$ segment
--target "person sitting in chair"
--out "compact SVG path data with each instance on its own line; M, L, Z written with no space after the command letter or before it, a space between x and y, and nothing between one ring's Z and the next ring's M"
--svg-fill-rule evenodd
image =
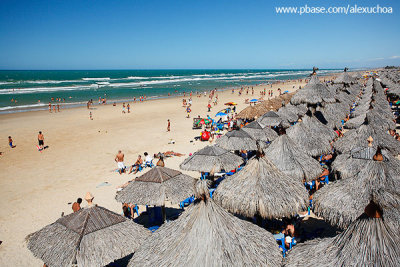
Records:
M139 170L140 167L143 163L143 159L142 161L141 155L139 155L135 163L135 164L132 165L130 169L129 174L133 172L134 168L135 169L134 174L136 174Z

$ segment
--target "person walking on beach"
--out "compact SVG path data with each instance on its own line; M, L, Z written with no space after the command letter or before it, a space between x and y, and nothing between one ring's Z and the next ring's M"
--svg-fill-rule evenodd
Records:
M170 132L170 121L169 118L167 122L168 122L167 128L167 132Z
M13 145L13 141L11 136L8 136L9 145L11 148L15 148L16 146L17 145Z
M44 136L40 130L38 136L38 141L39 149L42 150L44 149Z
M130 113L130 104L128 102L127 107L127 112Z
M49 113L51 113L51 107L52 109L51 104L51 103L50 101L48 107L49 105Z
M121 174L125 172L124 157L124 155L121 150L119 150L117 156L116 154L115 161L117 162L118 170L119 174Z
M61 105L57 104L57 111L60 112L60 106Z
M125 113L125 103L123 103L122 108L122 113Z
M92 113L91 111L89 114L90 120L93 120Z

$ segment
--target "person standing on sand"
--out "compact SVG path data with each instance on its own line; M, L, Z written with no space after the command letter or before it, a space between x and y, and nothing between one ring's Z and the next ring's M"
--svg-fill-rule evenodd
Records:
M60 112L60 106L61 105L57 104L57 111Z
M90 119L91 120L93 120L92 113L92 112L89 113Z
M127 107L127 112L130 113L130 104L128 102Z
M117 163L118 167L119 171L118 169L119 174L121 174L125 172L125 166L123 160L124 162L124 155L121 150L119 150L117 156L116 154L115 160Z
M44 136L41 131L39 131L38 138L39 149L44 149Z
M170 132L170 120L168 119L167 132Z
M54 103L53 108L54 113L56 113L56 105Z
M125 113L125 103L123 103L122 108L122 113Z
M49 102L49 111L51 114L51 102Z

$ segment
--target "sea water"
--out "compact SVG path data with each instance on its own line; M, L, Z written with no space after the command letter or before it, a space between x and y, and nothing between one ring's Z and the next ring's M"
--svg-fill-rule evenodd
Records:
M221 89L266 83L282 80L305 78L310 74L311 70L299 69L286 70L282 69L248 70L244 69L226 70L217 70L54 70L16 71L6 70L0 71L0 113L8 113L32 110L46 109L51 99L61 99L60 104L65 108L84 104L91 99L96 104L99 98L106 98L108 103L116 101L132 101L134 97L138 98L145 95L148 99L152 99L183 94L184 93L208 91L214 89ZM339 71L334 69L319 70L319 74L326 74Z

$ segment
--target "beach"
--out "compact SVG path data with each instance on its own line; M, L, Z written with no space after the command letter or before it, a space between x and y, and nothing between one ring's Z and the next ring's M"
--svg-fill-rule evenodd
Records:
M121 214L121 204L115 200L116 187L146 172L149 168L135 175L121 174L116 173L117 164L113 161L119 149L125 154L125 166L133 165L138 155L147 152L151 155L160 152L172 151L184 154L186 156L166 158L166 167L179 170L179 165L188 155L209 144L209 142L193 141L195 136L199 136L202 130L192 130L193 119L199 115L204 118L209 114L212 118L220 110L226 108L224 103L232 101L237 103L237 112L246 107L245 99L259 98L262 90L273 90L274 96L278 95L278 87L283 92L287 90L291 92L306 84L303 79L281 83L254 86L254 96L246 94L246 88L240 97L237 89L234 94L229 90L217 92L219 100L217 106L212 105L212 111L207 113L208 96L197 97L194 93L191 117L187 118L182 102L183 96L134 103L130 102L131 112L122 114L122 104L95 105L89 110L85 107L63 109L59 112L37 111L0 115L2 141L0 149L3 153L0 157L0 191L2 198L0 210L1 227L0 232L0 266L41 266L42 262L31 254L26 247L24 240L26 236L57 220L62 214L72 213L71 204L79 197L83 198L88 191L94 195L94 203ZM49 147L40 153L36 146L38 131L43 131L45 142ZM10 134L16 146L13 150L8 146L6 140ZM200 173L181 171L198 179ZM171 131L167 132L167 119L171 120ZM93 120L89 120L89 112L93 113ZM320 79L332 79L331 75Z

